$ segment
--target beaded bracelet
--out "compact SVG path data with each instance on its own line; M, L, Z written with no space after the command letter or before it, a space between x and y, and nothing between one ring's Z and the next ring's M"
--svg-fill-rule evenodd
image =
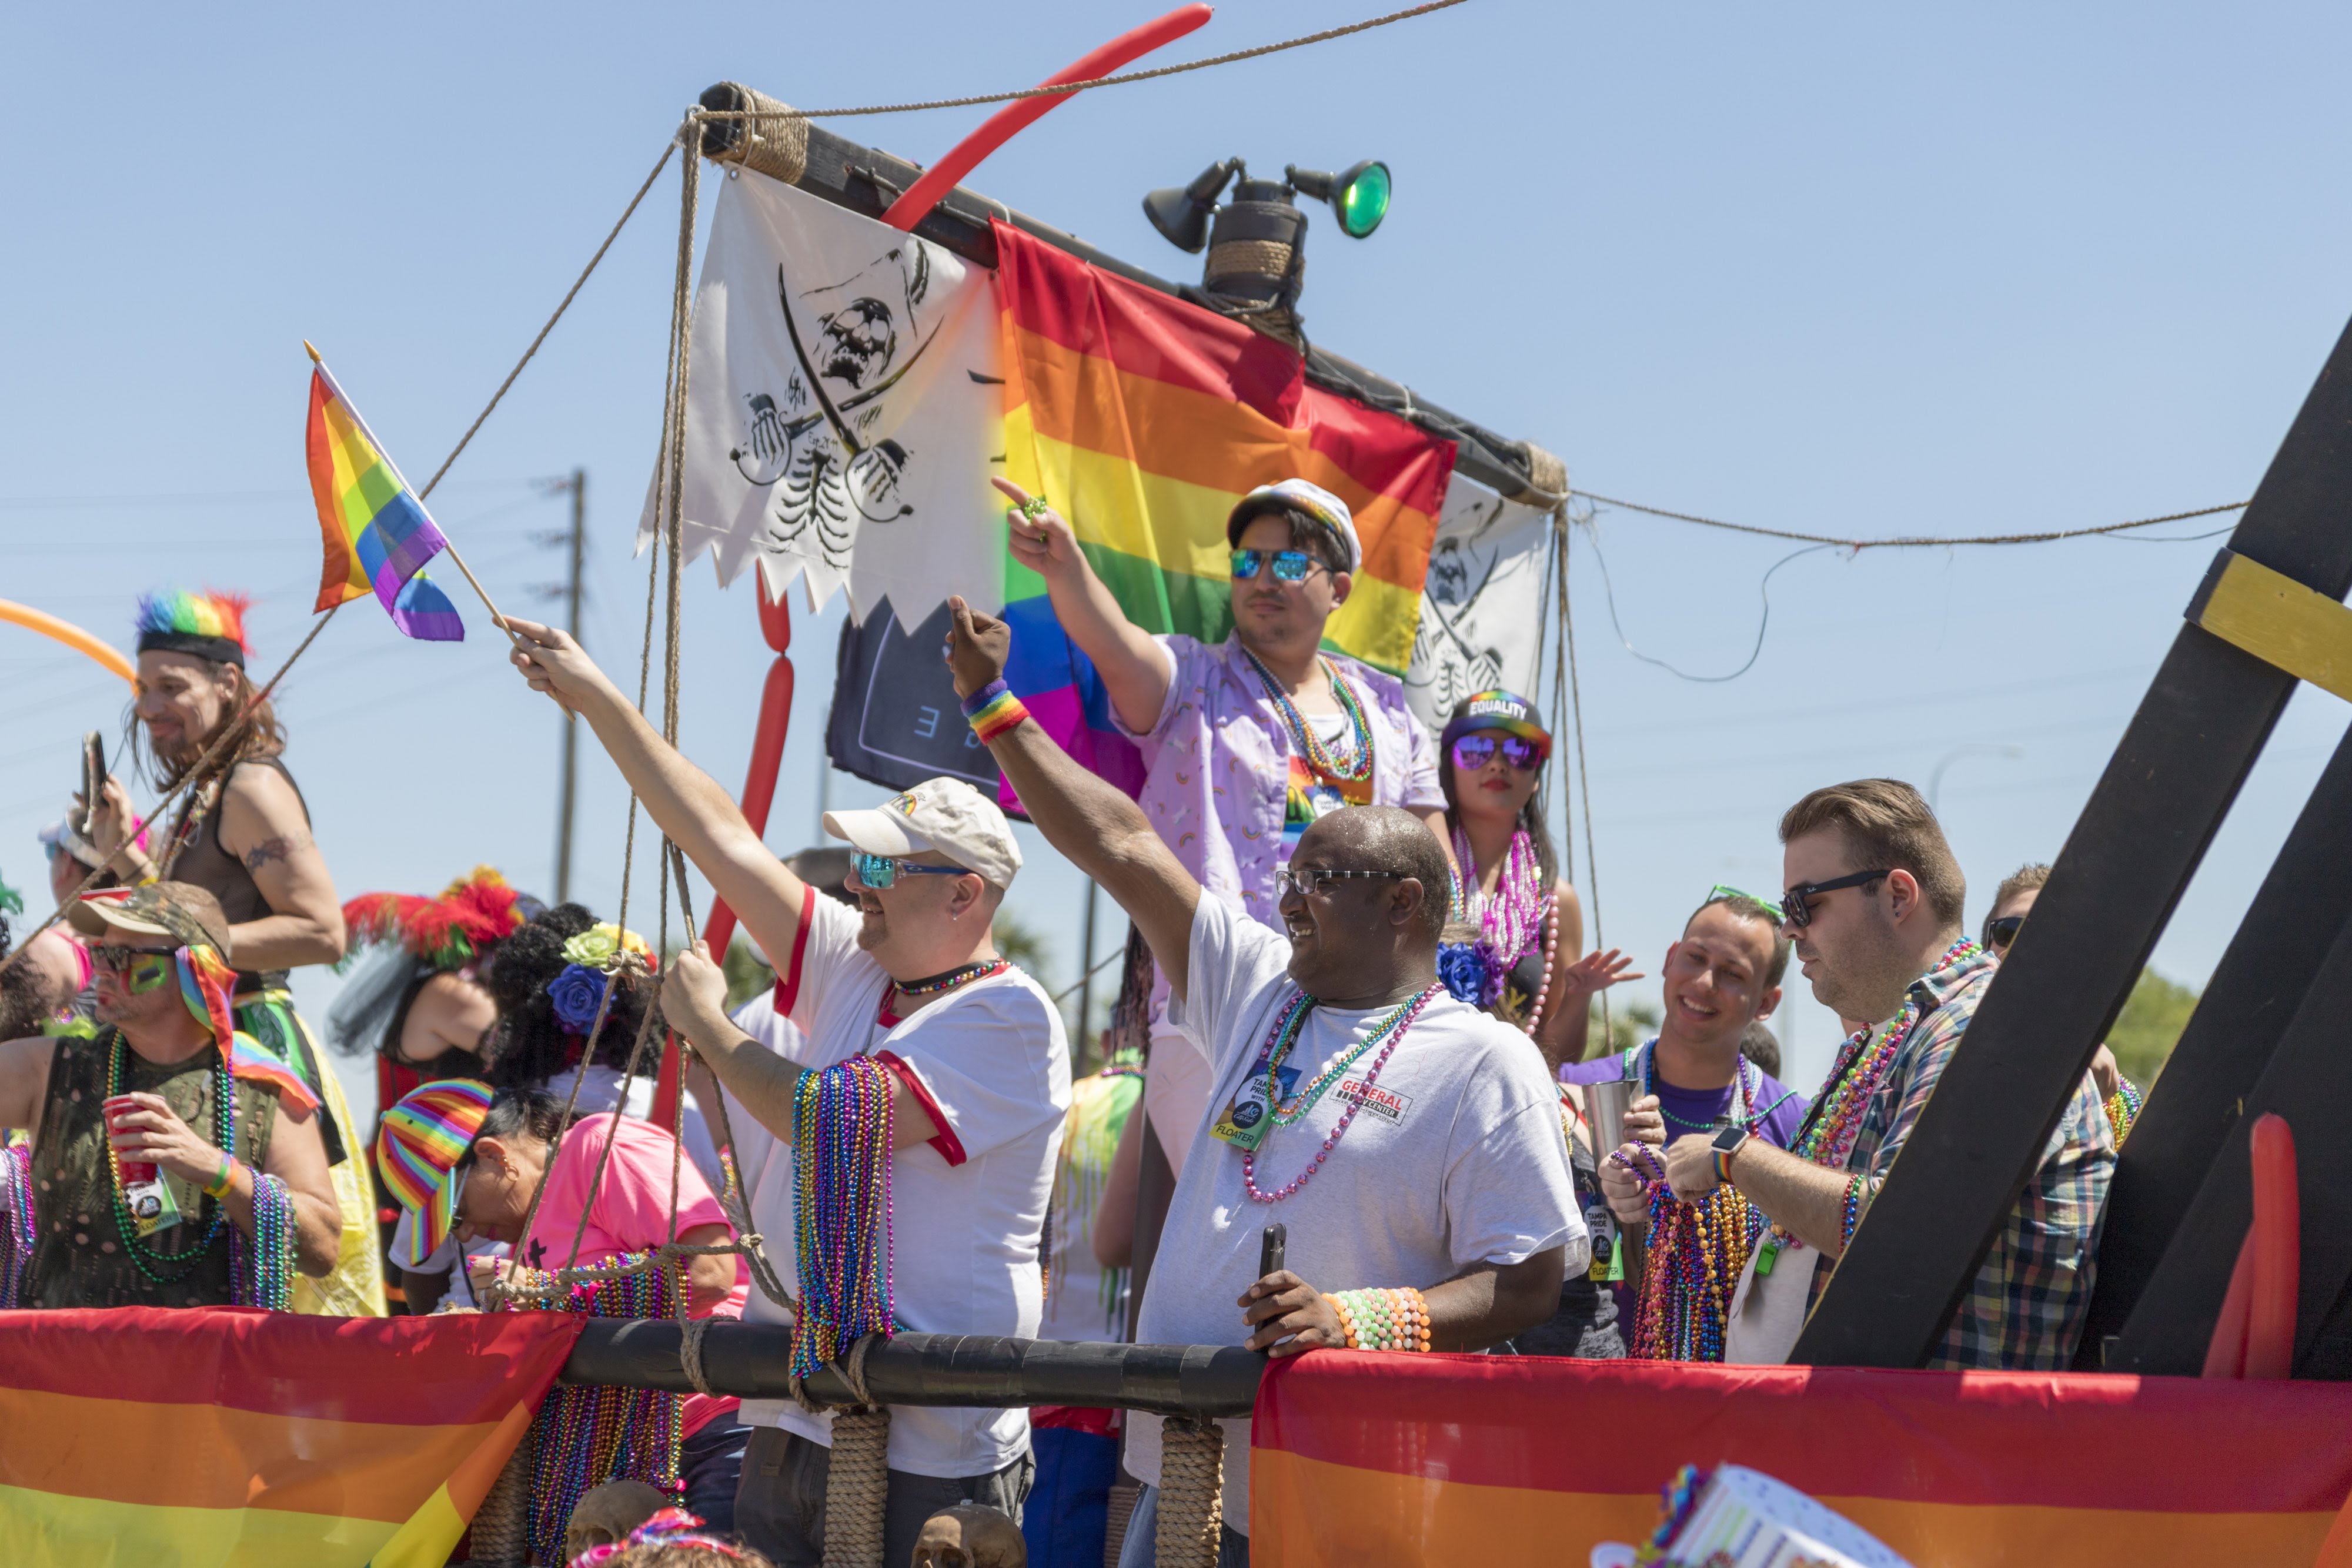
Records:
M962 711L979 740L986 745L1029 716L1029 713L1000 676L961 701Z
M1841 1228L1841 1251L1851 1244L1861 1216L1863 1196L1867 1186L1867 1177L1860 1174L1850 1176L1843 1199Z
M1348 1348L1374 1351L1428 1352L1431 1348L1431 1321L1424 1299L1418 1290L1407 1287L1356 1290L1330 1293L1328 1297L1339 1319Z

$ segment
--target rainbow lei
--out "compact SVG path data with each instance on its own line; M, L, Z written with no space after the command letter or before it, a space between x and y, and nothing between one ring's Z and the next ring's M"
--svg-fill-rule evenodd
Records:
M1374 745L1361 705L1352 690L1328 656L1318 655L1334 694L1351 725L1353 755L1344 759L1334 758L1326 750L1283 686L1253 652L1243 650L1286 727L1293 747L1316 773L1333 782L1363 782L1373 776Z
M1887 1070L1922 1015L1916 984L1906 993L1901 1009L1873 1044L1874 1029L1864 1029L1843 1042L1821 1096L1814 1101L1790 1152L1825 1168L1843 1168L1851 1155L1864 1118ZM1751 1230L1769 1232L1757 1254L1757 1272L1769 1275L1779 1251L1802 1243L1759 1209L1751 1209ZM1973 940L1963 936L1944 952L1927 972L1931 975L1978 956L1981 951ZM1859 1223L1858 1195L1849 1189L1848 1200Z
M980 743L986 745L1029 716L1028 711L1001 676L961 701L962 711Z
M797 1201L795 1241L799 1297L790 1362L791 1372L805 1378L866 1333L888 1337L894 1331L894 1242L891 1186L893 1131L892 1073L872 1057L857 1056L799 1078L793 1107L793 1147Z

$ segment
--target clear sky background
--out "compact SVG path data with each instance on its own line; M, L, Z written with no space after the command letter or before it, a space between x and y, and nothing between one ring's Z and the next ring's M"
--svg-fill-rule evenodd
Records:
M1386 158L1398 191L1387 225L1360 245L1315 220L1303 310L1313 337L1495 428L1549 446L1592 491L1757 524L1864 537L2064 528L2245 498L2352 308L2352 126L2340 110L2352 16L2328 6L1621 7L1475 0L1457 9L1311 50L1090 96L1060 108L978 171L973 186L1165 276L1198 276L1140 217L1139 195L1237 152L1263 170ZM257 667L273 668L305 631L319 559L300 450L310 337L413 477L436 468L564 291L704 85L734 78L806 107L1000 91L1034 82L1153 7L906 3L728 13L597 5L29 9L10 17L0 77L0 591L122 641L138 591L204 582L253 592ZM1598 906L1608 937L1654 964L1710 883L1778 887L1777 813L1810 786L1872 773L1930 779L1980 911L2000 876L2060 846L2169 640L2215 544L2095 541L2021 549L1810 554L1779 573L1760 657L1737 681L1694 685L1635 659L1618 643L1589 547L1572 569L1598 833ZM406 643L369 604L341 614L285 685L289 754L341 889L430 891L482 860L540 893L551 887L558 720L509 674L478 604L442 571L471 629L463 646ZM670 172L433 502L446 529L510 610L560 576L567 503L531 481L588 470L591 648L633 664L645 588L629 543L656 444L678 201ZM1598 521L1625 637L1696 674L1737 668L1757 638L1759 578L1789 548L1605 509ZM89 662L0 626L0 874L39 898L38 826L61 814L82 729L118 729L125 694ZM2299 694L2154 959L2168 975L2202 984L2346 720L2336 698ZM765 655L746 581L722 594L700 569L689 578L684 745L731 789L742 777ZM819 808L880 793L823 769L816 749L841 611L798 618L800 693L769 840L785 852L813 840ZM1234 3L1163 58L1192 58L1358 19L1380 0ZM618 892L625 792L593 746L584 756L575 894L609 915ZM1049 985L1076 978L1082 882L1034 836L1012 908L1055 944ZM871 144L929 162L986 114L963 110L834 123ZM1820 1076L1835 1025L1809 1001L1794 1013L1796 1081ZM336 982L314 970L299 988L319 1021Z

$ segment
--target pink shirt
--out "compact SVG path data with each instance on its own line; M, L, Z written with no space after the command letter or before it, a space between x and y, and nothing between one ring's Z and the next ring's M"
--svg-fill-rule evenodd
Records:
M668 1240L672 1170L677 1166L677 1232L713 1223L731 1226L728 1215L691 1159L676 1159L677 1141L657 1125L625 1115L620 1118L608 1165L590 1203L591 1183L614 1116L601 1113L581 1119L562 1136L530 1237L517 1253L530 1267L550 1269L565 1266L584 1205L589 1214L576 1264L585 1267L624 1253L646 1251ZM690 1434L721 1415L731 1417L740 1401L694 1395L684 1396L684 1431ZM739 1258L735 1286L727 1300L715 1308L690 1309L689 1316L742 1316L749 1288L747 1274Z
M1172 674L1161 712L1149 734L1134 735L1149 772L1139 801L1156 831L1203 889L1267 926L1280 928L1276 872L1289 858L1283 830L1292 750L1288 731L1235 635L1214 646L1178 633L1155 637L1170 657ZM1424 812L1444 807L1433 745L1407 704L1401 681L1345 656L1332 653L1331 662L1356 692L1371 732L1375 754L1370 802Z

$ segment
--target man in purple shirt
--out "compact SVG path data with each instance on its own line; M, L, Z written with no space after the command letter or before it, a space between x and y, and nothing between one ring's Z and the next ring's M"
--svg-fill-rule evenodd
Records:
M1402 806L1425 821L1445 848L1444 802L1433 744L1405 702L1402 681L1322 648L1328 621L1349 597L1362 552L1349 507L1340 497L1302 478L1256 488L1236 506L1227 520L1234 630L1223 644L1210 646L1184 634L1152 634L1132 624L1083 554L1066 520L1006 479L993 481L1013 502L1007 538L1013 557L1043 576L1060 627L1097 667L1119 728L1138 743L1148 772L1139 802L1159 835L1204 890L1268 927L1282 929L1276 876L1303 831L1318 816L1350 804ZM1157 1061L1147 1082L1146 1110L1178 1163L1206 1105L1206 1067L1179 1054ZM1165 983L1154 985L1153 1043L1184 1039L1164 1022Z

